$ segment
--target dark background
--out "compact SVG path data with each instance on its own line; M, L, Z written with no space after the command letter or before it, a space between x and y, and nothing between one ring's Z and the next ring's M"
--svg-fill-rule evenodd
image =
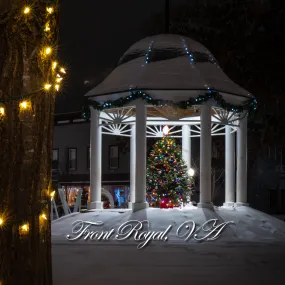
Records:
M65 83L62 93L58 96L57 101L56 112L60 113L80 111L83 103L85 91L86 92L101 81L116 65L122 55L132 44L148 35L148 27L156 14L164 14L164 0L152 0L136 1L132 0L114 1L99 1L83 0L79 1L61 0L60 23L60 35L59 54L61 63L67 66L68 74L68 78ZM178 0L172 1L172 5L182 4L189 1ZM84 84L85 81L89 81L89 84Z
M182 34L202 43L214 54L223 70L232 80L246 89L256 96L261 107L271 108L271 113L276 113L276 105L280 108L283 103L285 89L283 84L284 76L283 70L285 62L285 39L284 35L285 27L285 0L243 0L239 1L229 0L170 0L170 32ZM137 41L149 35L165 32L165 0L147 0L97 1L85 0L79 1L61 0L60 23L60 35L59 54L61 63L67 67L68 77L57 100L56 113L80 111L84 101L84 94L94 86L100 83L116 65L120 58L129 47ZM87 80L89 84L84 84Z

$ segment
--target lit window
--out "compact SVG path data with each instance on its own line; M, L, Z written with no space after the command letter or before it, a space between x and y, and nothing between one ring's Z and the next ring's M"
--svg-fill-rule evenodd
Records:
M109 149L109 169L118 169L119 167L119 150L118 146L110 146Z
M90 169L90 163L91 159L90 161L91 152L91 148L89 145L87 148L87 168Z
M76 170L77 164L77 149L73 148L70 148L69 151L69 170Z
M59 169L58 168L59 160L59 149L53 149L52 165L52 169L55 170Z

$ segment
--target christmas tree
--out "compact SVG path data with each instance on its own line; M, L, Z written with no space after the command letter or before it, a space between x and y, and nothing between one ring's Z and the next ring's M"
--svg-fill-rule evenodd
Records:
M162 203L167 203L167 207L179 206L181 203L186 202L186 197L191 196L192 186L192 182L187 172L187 167L182 157L182 152L180 147L173 138L166 136L155 143L148 159L147 176L147 195L150 206L157 207L162 207Z

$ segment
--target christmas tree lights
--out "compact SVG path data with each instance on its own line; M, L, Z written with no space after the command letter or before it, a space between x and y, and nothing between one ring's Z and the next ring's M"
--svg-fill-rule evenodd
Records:
M186 197L191 195L192 187L192 179L188 174L186 165L183 159L182 160L181 148L174 139L168 136L162 137L162 139L155 143L148 159L147 174L147 189L148 193L147 196L150 206L163 208L176 207L180 205L184 202L186 202Z

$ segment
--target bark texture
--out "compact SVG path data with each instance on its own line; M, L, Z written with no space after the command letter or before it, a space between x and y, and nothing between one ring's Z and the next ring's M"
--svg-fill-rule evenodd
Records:
M47 5L56 5L58 1L48 1L52 4L46 4L43 0L31 1L31 12L28 16L22 12L26 1L18 0L0 0L0 103L5 109L5 116L0 117L0 217L4 221L0 230L0 285L19 285L23 284L36 285L52 285L51 244L50 199L47 192L51 190L51 170L54 108L55 100L53 92L45 92L41 90L44 83L52 78L50 66L52 58L43 60L39 52L44 45L50 43L55 46L57 42L57 30L46 36L42 29L48 20L46 10ZM21 110L18 105L25 99L28 103L28 108ZM23 224L29 224L29 231L26 232L20 229ZM54 15L51 22L56 25L57 19ZM47 219L40 217L44 213Z

